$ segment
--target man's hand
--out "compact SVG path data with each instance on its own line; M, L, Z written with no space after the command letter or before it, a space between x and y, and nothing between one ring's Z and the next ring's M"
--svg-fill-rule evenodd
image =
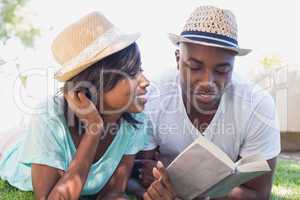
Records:
M176 194L174 189L169 178L168 174L166 169L160 161L158 161L156 167L153 168L153 175L155 178L155 180L150 186L147 190L147 191L143 196L144 200L173 200L176 198Z
M153 170L157 165L158 161L154 160L141 160L142 166L142 167L139 171L140 173L139 178L142 186L146 188L147 188L155 181L155 177L153 175Z
M156 167L157 163L160 159L160 153L155 150L150 154L152 155L151 158L148 157L140 159L139 162L141 162L143 168L139 169L139 180L141 184L144 188L148 188L155 180L155 178L153 175L153 169Z

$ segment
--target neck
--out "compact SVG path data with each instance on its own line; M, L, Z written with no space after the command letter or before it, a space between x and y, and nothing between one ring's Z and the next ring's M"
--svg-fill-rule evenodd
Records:
M202 133L203 133L211 122L215 115L216 111L216 109L214 110L202 112L197 109L190 103L186 97L182 96L184 105L186 109L187 115L192 124Z
M123 114L114 114L110 115L102 115L103 120L105 124L113 124L118 122L122 115Z

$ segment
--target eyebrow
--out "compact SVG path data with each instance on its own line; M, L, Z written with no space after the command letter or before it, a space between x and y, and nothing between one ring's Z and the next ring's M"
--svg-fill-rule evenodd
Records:
M215 66L216 68L223 67L227 67L225 66L232 67L232 64L228 62L223 62L225 63L220 63ZM188 59L188 61L191 61L197 63L195 64L203 65L204 63L204 62L191 57L191 58Z
M224 62L226 63L221 63L216 65L216 68L224 67L228 67L226 66L231 67L232 67L232 64L230 63Z
M188 61L191 61L197 63L195 64L203 65L204 63L204 62L191 57L191 58L188 59Z

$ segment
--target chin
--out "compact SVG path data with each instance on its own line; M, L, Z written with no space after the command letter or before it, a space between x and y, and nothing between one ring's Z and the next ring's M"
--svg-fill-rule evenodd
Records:
M215 113L218 108L218 103L214 101L215 102L209 103L209 104L197 101L196 104L198 104L193 106L197 109L198 112L205 114L210 114Z
M131 107L127 110L127 112L132 113L139 113L144 111L145 105L135 105Z

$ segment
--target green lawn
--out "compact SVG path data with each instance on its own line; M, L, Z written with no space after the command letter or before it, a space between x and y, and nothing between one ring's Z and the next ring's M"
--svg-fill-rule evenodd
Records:
M300 200L300 164L296 163L292 161L284 161L282 160L278 162L274 183L272 195L272 200ZM29 200L33 199L33 194L30 192L23 192L19 191L12 187L10 187L7 183L0 180L0 200Z

